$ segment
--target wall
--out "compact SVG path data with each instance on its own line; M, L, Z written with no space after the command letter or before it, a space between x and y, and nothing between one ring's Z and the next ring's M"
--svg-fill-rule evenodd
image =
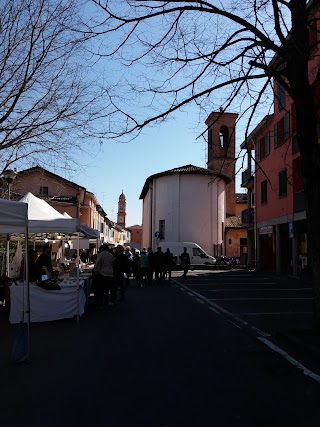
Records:
M48 187L49 197L56 196L73 196L79 191L74 188L68 185L64 182L55 180L51 177L38 171L35 171L29 174L25 174L20 177L19 174L16 178L12 186L12 191L19 193L23 195L29 192L33 193L38 198L40 194L40 186Z
M159 230L159 220L165 220L165 241L190 241L198 243L201 247L211 255L213 252L213 244L221 244L223 239L222 228L222 223L225 217L225 181L217 179L209 185L207 184L215 178L210 175L192 174L175 174L159 177L154 180L153 187L152 196L150 190L143 201L143 246L147 246L148 236L154 249L157 245L157 241L154 237L154 233ZM150 197L152 197L152 216L149 208L151 204ZM151 225L151 232L148 231Z

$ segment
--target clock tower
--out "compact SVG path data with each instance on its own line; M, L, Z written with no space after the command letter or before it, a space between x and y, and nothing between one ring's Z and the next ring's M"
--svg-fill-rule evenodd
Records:
M117 223L122 226L125 227L126 225L126 200L125 196L122 191L121 195L119 197L118 206L117 219Z

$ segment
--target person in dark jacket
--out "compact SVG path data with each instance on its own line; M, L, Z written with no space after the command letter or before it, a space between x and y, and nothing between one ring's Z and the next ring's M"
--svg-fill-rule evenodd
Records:
M167 248L164 254L165 268L164 266L165 274L168 278L169 281L171 281L171 273L173 264L173 260L174 258L172 253L171 253L169 248Z
M114 255L114 275L117 288L120 288L120 301L124 301L125 299L125 274L128 278L130 273L129 270L129 264L127 256L124 253L124 248L121 244L116 247L116 251Z
M180 263L183 270L183 274L182 276L184 281L186 278L187 274L190 267L191 262L190 261L190 257L187 251L187 249L185 246L183 252L180 256Z
M54 275L51 258L51 250L49 246L47 246L43 248L43 250L42 254L38 257L36 261L37 273L39 280L41 280L41 275L46 274L47 272L52 276L48 278L51 279Z
M155 277L156 283L158 283L162 280L164 279L164 267L165 261L164 254L161 247L158 247L157 250L154 255L154 261Z
M132 274L135 279L137 286L141 286L140 267L140 251L137 249L134 250L132 265Z
M36 263L36 261L38 257L38 253L33 249L29 249L28 254L28 267L29 281L32 282L36 282L38 279L38 271ZM25 275L25 259L23 258L21 263L20 272L20 279L23 280L26 278Z
M148 268L147 281L149 286L152 286L153 275L154 269L154 254L150 246L147 251L147 270Z
M113 303L112 298L113 294L114 280L113 274L114 260L113 255L109 251L109 249L107 245L104 244L100 246L99 251L94 267L95 272L96 276L95 291L95 305L96 309L100 310L107 307L109 303L109 293L110 295L111 303Z

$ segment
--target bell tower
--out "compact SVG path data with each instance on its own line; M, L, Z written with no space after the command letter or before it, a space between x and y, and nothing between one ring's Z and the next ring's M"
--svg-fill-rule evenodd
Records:
M212 112L205 122L208 128L208 158L207 167L217 173L220 173L230 178L230 182L226 185L226 215L227 217L235 215L236 198L235 191L235 167L236 163L235 152L235 131L238 114L220 111L218 112Z
M122 190L122 193L120 194L118 203L117 222L118 224L124 227L126 226L126 199L124 194Z

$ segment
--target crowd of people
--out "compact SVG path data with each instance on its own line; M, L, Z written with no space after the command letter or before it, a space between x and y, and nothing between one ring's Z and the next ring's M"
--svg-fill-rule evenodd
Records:
M154 284L161 284L166 280L171 281L171 273L176 261L168 247L164 253L159 246L155 252L150 248L139 250L119 245L113 249L106 244L102 244L99 249L98 254L94 255L91 260L94 264L92 275L92 290L94 294L94 304L97 311L108 307L112 307L116 302L125 300L125 291L130 282L130 278L139 287L151 286ZM29 248L28 255L28 259L29 281L39 282L50 279L54 277L54 270L52 265L51 250L49 246L45 246L40 256L35 250ZM183 270L183 280L185 280L190 264L190 258L185 247L183 252L180 256L180 265ZM20 274L22 280L25 276L24 259L22 260Z
M100 246L98 255L94 260L95 264L93 274L94 302L96 309L101 310L107 307L113 307L117 301L124 301L125 297L125 290L129 285L131 277L138 287L150 286L162 283L166 280L171 281L171 273L175 263L174 256L168 247L164 253L159 246L155 252L149 247L148 249L144 248L141 251L137 249L133 249L119 245L115 248L110 248L105 244ZM190 258L185 247L183 252L180 256L180 264L183 270L183 279L186 279L187 272L190 267ZM118 288L120 291L120 298L117 297Z

